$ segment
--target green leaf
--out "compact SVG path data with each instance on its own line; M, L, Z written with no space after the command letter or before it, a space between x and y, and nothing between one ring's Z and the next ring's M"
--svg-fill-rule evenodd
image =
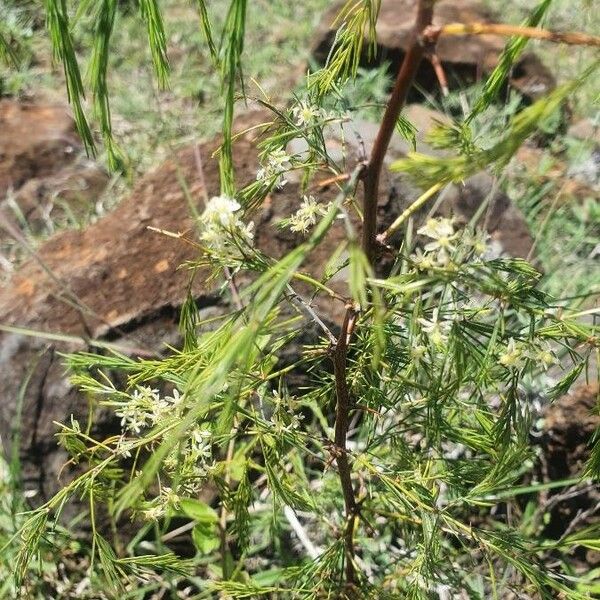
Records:
M197 499L189 498L184 498L180 500L180 506L183 513L188 517L200 523L209 524L218 522L218 514L214 509L204 502Z
M204 523L197 523L192 531L192 538L194 545L200 554L204 555L209 554L218 548L220 544L217 528L214 524Z

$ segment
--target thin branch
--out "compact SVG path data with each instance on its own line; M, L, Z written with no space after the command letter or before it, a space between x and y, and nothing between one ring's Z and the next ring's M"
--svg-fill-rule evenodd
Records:
M317 549L310 539L306 531L297 518L292 508L285 504L284 509L284 514L288 522L296 534L303 547L304 547L309 557L313 560L317 559L321 552L321 550Z
M310 302L303 298L293 289L291 285L287 286L290 300L298 304L320 328L327 337L330 343L333 345L337 344L337 340L331 331L315 311L310 304Z
M347 439L350 420L349 416L352 405L346 377L347 355L348 345L356 322L357 312L353 305L347 305L343 323L339 337L333 351L333 357L336 397L336 412L334 438L336 461L344 499L346 522L344 532L344 543L346 555L346 577L348 584L353 585L356 580L354 561L354 527L357 507L351 477L351 471L347 451Z
M364 174L364 211L363 234L363 249L370 263L374 262L377 221L377 202L380 176L385 156L399 117L422 60L426 53L426 41L422 34L430 26L432 21L434 0L418 0L417 13L413 35L413 39L400 68L392 93L384 114L372 151L370 159Z
M400 226L439 191L443 188L445 184L439 183L435 184L427 190L418 198L404 211L397 218L388 228L385 232L377 236L377 241L383 244L393 233L397 231Z
M447 77L445 72L441 61L439 57L436 52L431 52L428 57L433 68L441 88L443 96L446 97L449 95L449 87Z
M559 540L559 543L566 539L570 535L577 529L577 527L586 521L596 513L600 508L600 502L598 502L583 512L580 508L577 514L570 523L563 534Z
M600 47L600 37L591 35L581 32L558 32L540 28L503 24L473 23L468 24L458 23L451 23L443 26L430 26L424 31L424 36L428 41L435 42L442 35L476 35L493 34L503 36L519 36L528 38L572 45L582 45L596 47Z

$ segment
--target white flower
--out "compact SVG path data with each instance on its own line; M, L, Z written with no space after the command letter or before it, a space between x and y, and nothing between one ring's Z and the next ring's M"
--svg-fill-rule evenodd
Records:
M165 514L165 507L160 504L154 504L143 510L141 514L145 520L150 521L156 521L160 518Z
M166 401L173 405L178 405L183 401L184 397L184 396L180 394L179 390L177 388L173 388L172 396L167 396L165 397L165 401Z
M410 348L410 354L412 362L417 364L421 362L427 351L427 349L424 345L420 344Z
M542 367L545 372L550 366L558 363L559 361L553 352L550 344L546 341L535 343L533 343L530 348L524 351L524 355Z
M189 449L191 456L192 454L195 460L210 458L212 454L210 439L212 435L210 431L196 428L192 432L189 441Z
M452 219L444 218L431 218L421 227L417 231L418 234L431 238L433 241L424 245L424 253L415 255L417 261L421 263L418 267L425 270L434 266L446 267L450 262L450 253L454 251L455 247L453 243L457 236L454 230ZM429 253L433 254L427 258L423 256Z
M443 346L447 341L449 332L451 325L451 321L442 319L441 321L439 318L439 308L434 308L432 315L432 319L428 320L424 318L419 318L418 321L422 327L422 331L427 334L431 342L436 346Z
M432 269L435 265L435 261L431 255L425 253L419 248L417 248L414 254L410 257L417 269L422 270L427 270Z
M279 149L272 152L268 155L268 163L270 167L274 169L278 169L287 170L291 168L291 157L283 149Z
M436 240L443 238L451 238L454 234L453 220L446 218L441 217L437 218L429 218L425 224L417 230L418 234L426 236Z
M160 501L165 508L170 507L175 508L175 509L179 508L180 498L178 494L173 491L170 487L163 486L160 491Z
M504 352L499 356L499 363L508 368L520 368L524 363L526 357L522 351L522 347L515 342L514 338L511 337Z
M207 204L205 209L198 219L202 229L199 237L206 247L218 252L226 254L237 248L233 238L250 245L254 239L253 223L245 224L240 218L238 211L242 208L236 200L224 195L212 197Z
M122 435L118 439L115 449L115 453L119 456L125 458L131 458L131 451L134 447L135 443L133 440L129 440Z
M229 228L238 221L236 213L241 207L239 203L234 199L224 195L212 197L208 202L202 214L199 218L200 222L206 225L218 225L224 228Z
M261 181L269 180L273 179L276 187L283 187L287 182L284 177L285 172L292 168L291 160L293 158L282 149L277 149L266 155L263 166L258 170L256 180Z
M301 126L309 125L314 121L324 116L321 109L317 106L309 104L306 100L299 100L292 110L293 115L295 119L295 124L300 127Z
M447 218L431 218L427 220L426 224L417 230L417 233L435 240L428 243L423 247L426 252L439 250L443 250L446 254L454 250L454 246L450 243L456 238L452 220Z
M484 231L478 231L476 234L466 229L463 233L462 238L462 242L472 247L473 251L476 256L482 256L488 251L488 240L490 239L490 235Z
M121 426L130 431L139 434L141 430L156 423L161 416L164 405L160 398L158 390L149 388L144 386L139 386L127 401L122 403L120 407L114 413L121 418Z
M290 218L283 221L293 232L307 233L309 229L317 223L317 218L326 214L329 206L318 203L312 195L310 196L304 196L300 208Z

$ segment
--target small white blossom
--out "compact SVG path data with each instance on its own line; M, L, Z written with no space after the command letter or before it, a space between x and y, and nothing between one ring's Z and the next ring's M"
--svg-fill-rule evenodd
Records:
M419 318L418 321L422 327L422 331L427 334L431 342L436 346L441 346L445 345L448 339L448 335L451 325L451 321L442 319L439 319L439 312L438 308L434 308L432 316L432 320L428 320L424 318Z
M457 236L454 230L452 219L440 217L441 218L431 218L421 227L416 232L430 238L434 241L425 244L424 249L425 253L436 253L433 257L434 263L439 266L446 266L450 261L450 253L455 250L454 242Z
M441 245L446 245L455 235L453 224L453 220L446 218L441 217L437 218L429 218L425 224L417 230L417 233L441 242Z
M170 487L163 486L160 491L160 495L159 499L165 508L167 507L172 508L179 508L180 498L178 494L173 491Z
M149 388L144 386L139 386L133 393L128 401L123 402L115 412L118 417L121 417L121 426L126 429L134 433L139 434L141 430L156 423L161 414L162 405L158 390Z
M189 442L189 449L190 453L194 458L196 460L204 460L212 456L211 443L210 445L211 432L207 430L197 428L192 431Z
M541 341L531 345L531 347L524 351L524 355L542 367L545 372L550 367L560 362L554 353L550 344L546 341Z
M295 119L295 124L300 127L312 124L316 120L324 116L322 110L317 106L311 104L305 100L301 100L292 108L292 113Z
M504 352L499 356L499 363L508 368L520 368L524 363L526 356L523 352L522 347L515 342L514 338L511 337Z
M123 458L131 458L131 451L133 448L135 443L133 440L129 440L122 435L121 435L118 440L116 445L115 452L117 455Z
M155 503L142 510L141 513L143 518L148 521L156 521L165 515L165 508L162 504Z
M291 160L293 158L282 149L278 149L271 152L266 156L262 167L258 170L256 180L261 181L274 179L275 187L283 187L287 182L284 177L285 172L292 168Z
M227 196L222 195L211 198L199 218L201 229L200 238L206 247L214 251L227 254L238 248L232 241L234 237L250 246L253 240L253 223L245 224L240 218L238 211L242 208L236 200Z
M208 202L200 218L200 222L204 224L218 225L224 228L229 228L237 222L237 217L235 213L241 208L240 204L234 199L224 195L212 197Z
M421 345L417 345L412 347L411 346L410 353L412 358L417 360L421 358L425 355L426 351L427 350L425 346Z
M429 254L425 253L419 248L417 248L414 254L410 257L417 269L422 270L428 270L432 269L435 265L435 261L433 257Z
M174 388L171 396L166 396L165 399L168 403L174 406L178 405L183 401L184 397L184 396L180 394L179 390L176 388Z
M289 227L291 231L306 234L317 222L317 218L326 214L329 206L318 203L311 194L310 196L304 196L300 208L290 217L282 222Z
M422 361L426 354L427 348L421 344L410 347L410 355L412 363L418 365Z
M475 234L468 230L464 230L462 237L462 242L467 245L472 247L473 251L476 256L484 256L488 250L488 240L490 239L490 235L484 231L479 231Z

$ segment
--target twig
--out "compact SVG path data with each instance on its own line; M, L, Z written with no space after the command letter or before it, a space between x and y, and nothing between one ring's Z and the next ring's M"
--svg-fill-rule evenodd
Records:
M341 181L347 181L351 176L347 173L342 173L344 174L337 175L318 182L317 185L318 188L322 188Z
M571 45L580 45L600 47L600 37L595 36L580 32L559 32L533 27L519 26L507 24L472 23L467 24L459 23L451 23L443 26L430 26L424 31L424 36L428 41L435 42L441 35L477 35L492 34L504 36L520 36L535 39Z
M443 96L446 97L449 95L449 87L447 78L440 59L436 52L431 52L428 56L430 62L433 68L441 88Z
M578 526L579 525L597 512L600 508L600 501L593 506L586 510L585 511L579 510L577 514L570 523L561 537L560 536L559 543L565 539L572 533L573 533Z
M377 221L377 204L380 176L384 159L398 119L421 62L426 52L426 41L422 34L431 24L433 13L434 0L418 0L417 13L413 35L413 39L401 65L391 96L386 108L372 151L370 159L364 174L364 200L363 249L369 261L372 265L375 257L375 249Z
M346 557L346 577L348 584L355 584L356 576L354 564L354 546L353 542L356 511L357 507L351 477L351 471L347 451L347 439L349 428L349 416L352 405L346 377L347 353L348 345L356 322L357 312L353 305L348 304L346 308L345 316L339 337L334 347L332 356L334 368L336 399L336 414L334 436L335 451L339 477L344 498L346 522L344 532L344 542Z
M290 299L298 304L301 308L305 310L312 319L321 329L325 334L332 345L336 345L337 341L335 337L331 331L314 310L308 301L303 298L289 285L287 286L290 298Z
M309 557L313 560L317 559L320 554L320 552L313 544L302 525L297 518L293 510L289 506L285 505L284 508L284 514L288 522L296 534L299 540L305 549Z
M406 210L402 212L396 220L389 226L387 230L378 236L377 239L382 244L411 216L429 200L439 191L441 190L444 184L437 183L435 184L427 190L409 206Z

